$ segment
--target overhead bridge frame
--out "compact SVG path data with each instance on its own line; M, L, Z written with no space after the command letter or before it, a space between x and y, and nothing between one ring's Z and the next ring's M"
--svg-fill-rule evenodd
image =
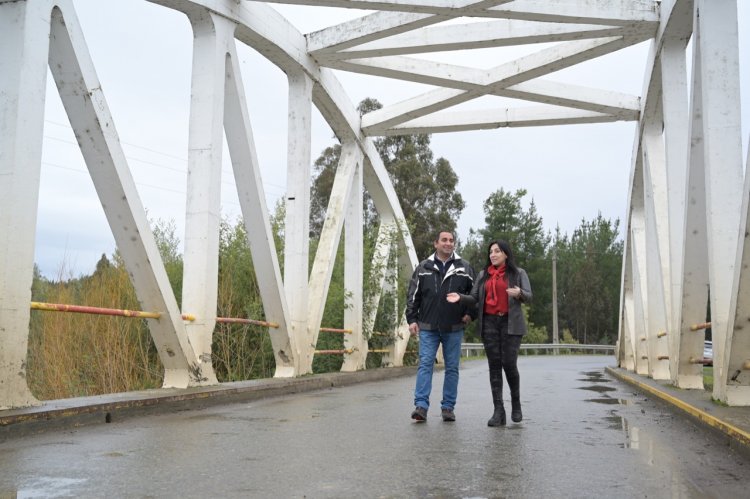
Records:
M344 320L345 371L364 369L370 333L381 294L376 293L365 308L363 286L381 290L389 285L387 264L393 252L407 275L418 262L399 202L371 136L560 124L636 121L622 286L621 323L617 354L620 365L658 379L668 378L681 387L702 388L701 367L690 362L702 347L703 332L689 331L689 326L703 321L709 285L715 357L715 397L730 404L750 405L750 374L740 368L750 356L747 228L748 182L744 179L740 130L736 0L353 0L200 0L151 0L186 15L194 32L182 307L196 319L184 322L161 260L108 107L71 0L0 0L0 409L38 404L25 380L47 73L50 69L142 308L161 314L147 322L165 369L164 387L184 387L217 383L211 360L211 340L216 321L222 138L226 137L266 318L280 327L269 329L276 362L275 376L288 377L310 373L337 247L345 233L345 288L350 296ZM284 276L277 260L236 48L238 42L252 47L287 74L289 88ZM651 48L641 97L554 81L552 73L650 39ZM315 261L308 264L312 106L316 105L343 147ZM432 85L436 88L360 117L332 70L349 71ZM370 15L304 35L268 5L281 3L375 10ZM533 53L485 70L428 61L420 53L550 43ZM365 189L373 200L381 223L369 284L363 282L362 196ZM454 107L483 96L497 96L527 101L533 105L470 112ZM409 331L402 318L384 362L401 365ZM692 75L686 71L687 42L692 39ZM443 23L461 18L480 18L479 22Z

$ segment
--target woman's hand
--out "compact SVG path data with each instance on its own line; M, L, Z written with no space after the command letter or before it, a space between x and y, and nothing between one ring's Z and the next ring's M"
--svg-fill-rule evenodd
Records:
M507 289L507 294L511 297L518 300L522 293L521 288L517 286L515 286L515 287Z
M456 303L460 301L460 296L459 294L455 292L451 292L446 295L446 300L451 303Z

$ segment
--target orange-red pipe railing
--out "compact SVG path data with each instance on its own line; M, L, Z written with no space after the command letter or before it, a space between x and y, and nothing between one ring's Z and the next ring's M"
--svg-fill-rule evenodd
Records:
M352 330L350 329L329 328L320 328L319 331L322 332L334 333L347 334L352 334Z
M264 326L274 328L279 328L279 324L277 323L249 319L239 318L235 318L217 317L215 322L222 323L226 323L235 324L233 323L242 324L248 324L253 325Z
M79 313L102 315L117 316L139 318L147 318L158 319L162 316L160 312L149 312L120 309L114 309L97 307L49 303L35 302L31 302L31 309L36 310L64 312Z
M31 309L36 310L62 312L79 313L137 318L143 318L160 319L162 313L158 312L139 311L75 305L35 302L31 302ZM216 317L216 322L221 323L254 325L275 328L280 328L279 323L242 318L238 318ZM320 328L320 331L325 332L348 334L352 333L352 329ZM187 321L196 321L196 316L189 314L182 314L182 318Z
M31 302L30 308L34 310L90 314L99 315L117 316L133 318L142 318L159 319L162 314L158 312L139 311L75 305L38 302ZM214 320L219 323L242 324L256 325L274 328L278 328L279 324L271 322L240 318L234 318L218 317ZM349 354L353 353L354 349L336 349L332 350L316 350L315 354ZM352 334L352 329L326 328L320 328L320 332L325 332L347 334ZM197 318L190 314L182 314L183 319L189 321L193 321ZM378 349L368 350L372 353L386 353L391 350ZM372 333L375 334L384 334L382 333Z

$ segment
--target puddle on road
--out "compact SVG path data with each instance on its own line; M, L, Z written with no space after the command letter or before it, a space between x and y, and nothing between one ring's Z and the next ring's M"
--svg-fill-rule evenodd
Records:
M596 392L605 392L614 391L617 389L613 387L611 387L598 385L594 385L592 386L582 387L578 387L578 389L595 391Z
M679 464L680 456L672 451L670 446L661 444L659 440L647 431L632 425L627 418L619 416L614 415L606 418L613 429L618 429L622 431L625 438L624 442L619 444L620 448L635 450L648 467L658 467L671 470L671 479L663 485L671 491L663 495L667 497L706 497L707 488L698 487L681 471L682 467Z
M604 418L604 419L608 424L608 428L618 430L622 429L626 423L624 418L620 416L616 415L612 415Z
M616 409L609 410L609 415L602 418L606 423L609 429L621 431L625 441L618 444L620 448L627 449L642 450L646 450L649 454L653 452L653 441L650 436L635 426L633 426L627 418L618 414ZM616 404L627 406L633 402L627 400L605 397L602 398L588 399L585 402L590 402L614 405ZM647 455L647 460L652 460L653 458Z
M577 381L589 383L611 383L613 380L606 378L603 372L593 371L583 372L579 373L587 377L583 378L577 380Z
M614 405L630 405L631 401L624 399L615 398L607 397L601 397L603 398L586 399L585 402L591 402L603 404Z
M621 416L621 428L625 437L625 441L619 445L623 448L638 450L648 450L649 453L653 452L653 440L646 432L641 432L639 428L631 425L627 419ZM653 457L648 458L652 462Z
M596 384L578 387L578 389L587 390L603 394L601 397L586 399L584 401L599 404L621 406L630 406L634 402L630 400L612 397L606 394L608 392L616 391L616 388L600 384L612 382L612 380L605 377L604 372L594 371L580 373L588 378L577 380ZM631 426L626 418L617 414L617 410L613 409L608 416L603 418L607 424L608 428L623 431L625 440L620 446L624 448L638 449L641 445L638 428Z
M617 445L621 448L639 450L643 439L638 427L632 426L627 418L618 414L616 409L613 409L608 416L601 418L606 422L608 429L621 431L625 440ZM592 402L612 404L623 402L627 405L627 401L622 401L618 399L590 399L586 401ZM608 402L602 402L606 400Z
M607 405L611 407L606 415L601 415L601 421L605 424L607 429L616 431L618 436L616 444L619 448L634 452L650 467L659 467L673 470L669 487L671 491L671 497L705 497L705 491L697 488L679 472L677 463L681 457L672 451L669 443L665 444L655 435L646 430L634 425L630 419L620 413L628 414L629 409L620 406L638 406L638 400L622 399L603 394L601 397L584 400L588 402ZM599 384L580 388L601 392L614 392L614 388ZM583 374L595 379L578 381L590 381L596 383L601 383L610 380L602 379L599 373L592 372Z

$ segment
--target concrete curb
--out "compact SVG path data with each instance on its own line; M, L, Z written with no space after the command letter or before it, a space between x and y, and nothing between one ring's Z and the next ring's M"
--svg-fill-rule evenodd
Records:
M56 430L94 424L109 423L131 417L175 411L201 408L213 405L244 402L291 394L377 381L416 374L416 366L372 369L350 373L329 373L293 378L275 378L226 383L213 386L178 389L169 388L49 401L34 407L0 411L0 441L49 430Z
M656 397L663 402L678 409L682 413L698 424L729 438L730 446L750 454L750 432L736 426L711 414L681 398L671 395L662 389L661 385L651 379L645 380L635 374L619 368L606 367L606 371L613 376L620 380L633 386L639 390Z

